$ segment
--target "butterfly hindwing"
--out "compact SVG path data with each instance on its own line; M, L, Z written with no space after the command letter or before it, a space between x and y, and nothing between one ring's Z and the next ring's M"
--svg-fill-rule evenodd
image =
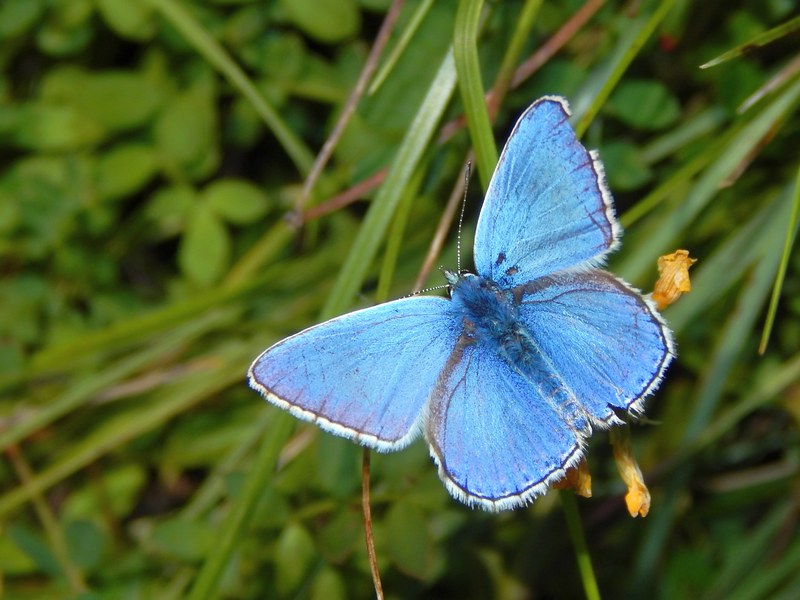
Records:
M519 315L552 370L559 374L589 415L597 422L605 424L620 423L611 408L636 411L642 408L642 400L655 389L674 354L671 333L651 304L636 291L609 273L598 269L586 271L566 272L541 278L515 290L515 294L520 298Z
M391 302L344 315L305 330L274 345L257 358L249 372L250 385L271 402L301 419L314 422L324 429L381 451L399 449L412 441L420 429L422 412L427 398L456 343L459 325L453 317L446 299L434 297L412 297Z
M540 372L538 380L524 376L500 358L491 345L464 337L448 362L428 404L425 435L442 479L453 496L468 504L491 510L503 510L525 504L544 491L549 483L562 477L566 469L580 459L583 438L591 432L587 422L577 411L569 411L575 405L572 398L562 393L557 379Z
M478 222L474 247L477 274L492 280L506 288L523 284L538 277L581 264L601 262L604 255L616 247L620 230L613 212L612 202L599 158L581 145L569 123L569 109L565 98L545 97L535 101L519 119L506 144L492 178Z

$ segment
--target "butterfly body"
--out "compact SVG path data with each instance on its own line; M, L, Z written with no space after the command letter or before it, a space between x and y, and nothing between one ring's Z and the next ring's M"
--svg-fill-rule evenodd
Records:
M521 328L517 310L509 292L502 290L493 282L473 274L460 274L451 288L451 302L454 310L461 313L467 335L481 340L485 343L496 343L501 346L512 341Z
M598 156L582 147L568 123L568 104L560 97L545 97L535 102L519 120L506 145L490 185L478 223L475 241L476 274L445 272L451 299L423 296L405 298L340 316L283 340L262 353L250 367L250 384L272 403L326 430L380 451L398 450L423 434L446 488L460 501L489 510L502 510L527 504L580 459L591 430L621 423L616 411L640 412L645 398L657 387L673 355L671 334L650 300L611 274L596 267L617 247L620 233Z
M455 281L451 285L451 305L458 314L456 318L462 320L464 333L459 343L468 343L481 344L492 349L500 359L522 374L535 373L535 365L540 359L538 350L531 334L519 315L518 302L512 290L503 290L492 281L470 273L463 273L454 279L448 275L448 281Z

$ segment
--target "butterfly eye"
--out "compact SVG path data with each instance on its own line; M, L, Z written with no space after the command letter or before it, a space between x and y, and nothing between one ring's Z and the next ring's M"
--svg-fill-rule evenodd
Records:
M441 270L445 278L448 283L448 288L451 289L457 283L461 276L459 272L453 271L449 269L443 268Z

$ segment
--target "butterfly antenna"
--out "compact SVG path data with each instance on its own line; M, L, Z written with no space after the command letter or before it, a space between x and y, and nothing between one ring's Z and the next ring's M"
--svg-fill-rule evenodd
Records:
M403 297L410 297L423 294L434 291L446 289L450 286L447 285L438 285L418 290L413 293Z
M468 161L465 168L464 187L464 193L462 201L462 205L458 223L457 236L457 273L461 275L461 243L462 225L464 217L469 183L471 175L471 162Z

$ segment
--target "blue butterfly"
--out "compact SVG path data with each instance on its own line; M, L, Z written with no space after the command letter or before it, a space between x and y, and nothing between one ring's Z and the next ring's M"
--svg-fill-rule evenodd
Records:
M578 462L592 430L622 423L615 411L640 412L646 397L656 388L673 356L672 335L650 300L610 273L597 268L618 245L620 233L599 157L581 145L568 122L570 112L565 98L545 96L532 104L516 123L497 165L478 221L474 249L476 274L445 271L450 297L413 296L343 315L305 330L270 347L257 358L248 372L250 385L272 403L325 430L381 452L399 450L423 433L444 484L454 497L469 505L495 511L526 505Z

